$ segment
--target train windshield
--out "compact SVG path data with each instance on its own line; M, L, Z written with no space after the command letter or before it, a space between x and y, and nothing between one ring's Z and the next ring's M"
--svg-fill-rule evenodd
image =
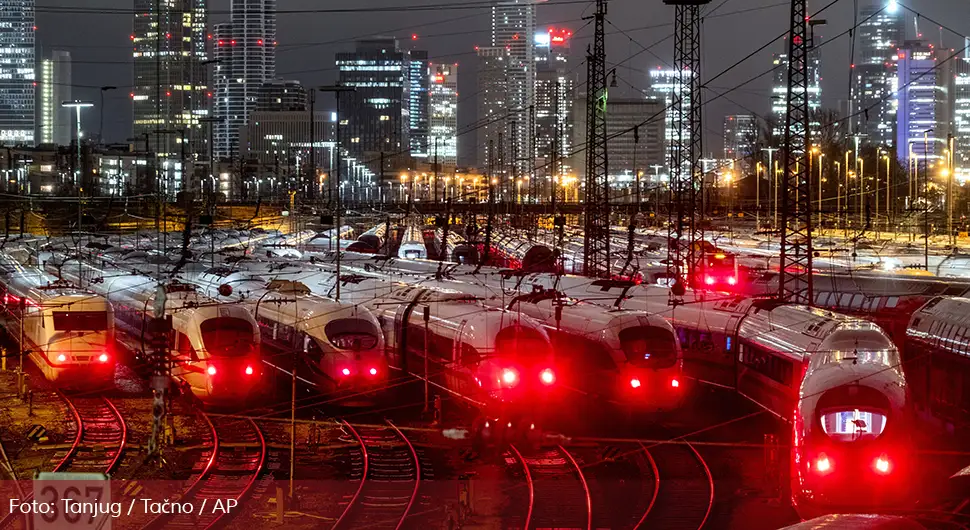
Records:
M213 356L234 357L248 355L254 347L253 326L247 321L239 318L221 317L205 320L200 326L203 343L207 352Z
M622 348L628 362L637 367L659 369L672 367L677 362L677 344L675 336L668 330L663 328L647 326L642 326L620 330L619 336Z
M513 326L500 330L496 338L495 348L497 356L514 356L519 362L527 364L535 362L545 362L551 354L550 344L548 338L535 329Z
M820 416L824 433L835 441L849 442L879 438L885 429L887 421L887 416L879 411L870 411L855 409L849 410L827 411Z
M52 313L54 328L57 331L63 331L67 332L76 331L103 331L108 329L108 316L106 311L56 311Z

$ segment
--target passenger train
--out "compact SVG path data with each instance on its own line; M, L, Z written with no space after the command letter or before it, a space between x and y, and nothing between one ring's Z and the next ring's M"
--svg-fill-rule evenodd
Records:
M87 290L79 289L46 273L38 267L22 264L5 253L0 255L0 297L6 317L4 321L7 335L22 346L28 357L41 371L47 379L64 386L105 388L113 386L117 357L114 350L114 316L110 304L102 297Z
M381 274L387 281L396 281L448 292L457 291L474 296L488 306L521 313L543 324L553 343L556 363L561 373L548 372L546 378L561 382L559 387L641 412L651 412L675 408L683 398L682 358L679 344L671 326L664 318L641 311L609 310L566 297L556 291L544 289L522 294L516 289L495 289L475 283L434 278L435 268L441 265L434 262L390 259L363 261L368 267L362 267L361 254L349 254L348 270L356 270L364 274ZM320 256L324 262L334 256ZM424 268L424 273L416 272L417 268Z
M203 288L207 294L220 301L239 303L252 313L259 324L263 346L273 350L273 354L264 356L264 363L289 375L295 366L297 375L325 394L338 393L341 405L371 405L388 380L388 368L384 353L383 333L377 320L367 307L338 302L312 294L309 288L298 281L282 279L268 280L263 276L246 271L244 261L202 269L195 273L190 270L183 273L185 278Z
M318 266L308 271L305 264L288 263L240 262L238 266L275 280L299 281L317 295L336 299L338 282L340 286L340 301L364 306L375 315L383 330L388 361L391 368L427 381L438 390L480 411L484 417L506 418L514 425L522 425L535 419L540 404L549 394L551 385L543 374L557 369L552 363L551 342L543 327L530 318L515 312L485 307L473 296L458 292L445 292L354 274L342 275L339 282L329 266Z
M69 281L86 286L111 303L116 317L118 343L141 360L148 360L145 346L149 323L154 317L154 307L159 297L164 295L163 314L171 319L170 352L172 365L171 376L178 387L185 390L204 402L232 404L259 397L263 389L262 365L259 349L260 337L258 327L253 317L245 308L232 304L224 304L204 295L193 285L177 281L160 281L154 277L129 271L113 265L96 265L56 251L44 255L47 271Z
M525 275L453 265L438 274L459 281L524 293L555 288L568 296L607 308L637 310L665 317L675 329L684 351L685 370L699 380L734 390L774 414L792 423L792 493L801 513L810 514L817 510L847 505L878 505L897 501L904 496L912 443L909 437L911 413L906 382L897 348L879 327L870 322L807 307L688 291L681 303L670 306L671 294L668 289L625 281L601 280L541 273ZM854 491L858 494L846 497L845 491ZM421 267L420 262L413 262L412 269Z
M405 229L398 252L398 256L402 258L415 259L423 259L427 258L427 249L422 232L416 225L408 225Z

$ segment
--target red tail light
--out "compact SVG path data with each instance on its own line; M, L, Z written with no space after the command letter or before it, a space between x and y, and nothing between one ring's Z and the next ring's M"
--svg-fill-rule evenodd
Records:
M245 369L245 374L248 375L252 375L253 373L253 369L251 366L247 366Z
M106 353L102 353L98 358L100 362L104 363L108 361L108 356Z
M672 379L671 382L671 387L674 388L679 388L680 385L679 380L675 379Z
M63 363L64 361L65 363L67 359L65 355L63 354L59 354L57 357L57 361Z
M548 386L554 384L556 379L554 372L550 369L545 369L540 372L540 379L542 383Z
M372 368L369 369L369 374L373 376L376 376L378 372L378 370L377 369L372 367Z
M733 286L737 284L737 278L733 276L731 276L727 278L727 282L728 284Z
M705 284L708 285L712 285L715 283L715 279L711 276L705 276Z
M818 473L823 474L827 473L832 469L832 464L826 454L821 453L816 460L815 464L815 468Z
M216 373L217 372L215 367L210 365L207 369L207 373L211 376L214 376Z
M640 388L641 385L641 381L637 378L632 378L630 382L631 387L635 389Z
M890 473L892 468L891 463L885 453L875 460L873 466L876 471L881 474L885 475Z
M341 370L341 374L345 376L349 376L351 373L350 369L346 368L345 368Z
M509 368L507 368L502 371L501 380L505 385L510 387L515 385L518 381L518 374L516 370Z

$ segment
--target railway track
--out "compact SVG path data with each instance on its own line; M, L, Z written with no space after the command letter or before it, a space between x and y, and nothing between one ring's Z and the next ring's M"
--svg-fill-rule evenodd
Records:
M528 505L524 524L524 528L578 528L592 530L593 510L589 486L580 466L567 449L560 445L554 448L542 450L534 455L524 456L515 446L510 446L510 451L521 464L525 483L528 490Z
M360 485L333 526L333 530L340 528L400 529L410 514L419 490L422 476L421 464L417 452L409 439L392 423L388 421L386 426L362 426L354 427L345 422L345 427L357 440L360 445L363 464L363 472Z
M712 476L706 462L697 450L687 442L683 441L678 443L656 445L649 447L641 443L642 450L649 454L656 467L657 489L650 509L641 520L638 526L644 528L661 528L675 530L700 530L706 524L712 510L714 498L714 485Z
M121 460L127 439L127 424L115 405L106 398L72 398L60 392L56 392L67 406L68 415L73 419L75 427L74 437L70 446L55 453L53 459L57 462L51 472L78 472L110 474L116 470ZM7 514L0 522L0 528L6 528L18 518L13 514ZM33 493L28 491L24 500L29 503L33 498Z
M145 529L166 528L211 529L232 513L215 511L217 501L236 500L239 507L249 494L265 466L267 451L265 438L256 423L250 419L230 418L211 418L203 413L203 417L208 424L211 436L211 448L204 453L195 470L195 477L179 502L192 500L196 513L186 514L160 515L146 525Z

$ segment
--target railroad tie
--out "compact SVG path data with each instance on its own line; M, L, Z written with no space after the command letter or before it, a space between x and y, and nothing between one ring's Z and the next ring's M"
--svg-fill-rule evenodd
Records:
M136 480L131 480L126 483L122 491L123 495L134 498L138 496L144 489L142 485Z
M26 438L34 441L38 443L46 443L48 440L47 432L46 428L40 425L35 424L31 428L27 433Z

